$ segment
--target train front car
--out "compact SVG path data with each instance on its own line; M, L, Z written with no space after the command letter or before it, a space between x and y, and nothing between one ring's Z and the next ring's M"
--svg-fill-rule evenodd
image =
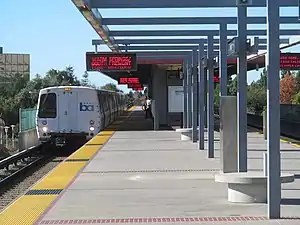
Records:
M37 129L38 137L41 142L49 142L49 141L57 146L63 146L67 143L76 143L81 142L83 143L91 138L100 131L101 124L100 123L101 119L100 108L96 90L88 87L70 86L60 86L58 87L50 87L41 90L39 94L37 116Z

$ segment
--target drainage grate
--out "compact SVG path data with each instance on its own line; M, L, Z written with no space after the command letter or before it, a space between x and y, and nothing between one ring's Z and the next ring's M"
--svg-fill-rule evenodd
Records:
M24 195L56 195L60 194L63 190L64 189L44 189L42 190L30 190Z
M186 169L178 170L174 169L170 169L168 170L133 170L115 171L98 171L82 172L85 173L98 173L102 174L119 173L169 173L189 172L217 172L221 170L219 169Z
M89 161L89 159L68 159L64 162L82 162Z

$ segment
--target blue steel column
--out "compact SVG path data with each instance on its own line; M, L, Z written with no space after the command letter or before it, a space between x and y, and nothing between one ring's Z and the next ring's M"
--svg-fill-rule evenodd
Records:
M208 85L207 81L208 77L208 68L205 68L204 71L204 96L205 96L204 99L204 125L206 129L208 125L207 122L207 98L208 88L207 83Z
M199 120L199 141L198 146L199 150L204 150L204 119L205 121L204 114L205 116L204 107L204 101L205 97L204 86L205 81L204 80L204 67L202 62L202 58L204 55L204 41L202 40L200 40L198 57L199 56L198 62L199 68L198 72L199 86L199 109L198 107L199 113L198 112Z
M222 23L221 25L220 23L220 39L219 58L219 67L220 85L220 96L226 96L227 94L227 85L228 81L227 68L227 30L227 24Z
M208 158L214 158L214 82L213 78L214 74L213 63L213 36L208 36L207 52L208 58L208 66L207 87L207 91L208 89L207 98L207 117L208 121L207 122L208 142Z
M187 105L187 127L190 128L192 127L192 76L190 66L191 59L189 58L187 61L187 69L186 67L187 73Z
M237 105L238 111L237 115L238 131L237 133L238 137L238 172L247 172L247 107L247 57L246 53L247 25L246 19L247 15L247 6L238 6L238 33L239 45L238 68L238 82Z
M268 163L268 217L271 219L280 219L281 188L280 173L280 163L280 107L279 98L280 94L279 77L280 68L279 64L280 60L279 37L279 19L280 15L279 0L267 0L267 64L268 79L267 84L268 88L267 97L267 134L268 136L267 141Z
M184 100L183 116L183 128L187 128L187 71L186 67L187 69L187 64L186 60L184 60L183 67L183 83L184 97L183 102Z
M192 98L193 103L192 120L192 142L197 142L198 135L197 132L197 110L198 106L197 99L197 82L198 78L197 69L197 63L198 59L197 54L197 49L195 49L193 50L192 59L192 75L193 83L192 90L193 100Z

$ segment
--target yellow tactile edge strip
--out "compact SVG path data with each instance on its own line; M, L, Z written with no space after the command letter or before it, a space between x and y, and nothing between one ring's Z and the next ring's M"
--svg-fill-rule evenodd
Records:
M290 141L286 140L284 136L283 138L281 135L280 141L283 143L288 143L295 147L299 147L298 148L300 147L300 144L292 143L295 142L297 141L295 140L290 138L286 138L292 141ZM257 130L256 133L263 135L263 131L258 130L257 128L251 127L252 128Z
M25 192L32 190L66 189L72 182L93 157L113 135L118 128L117 126L114 126L114 132L110 126L110 131L105 130L101 132L96 136L62 162L42 178ZM0 212L0 225L30 225L34 224L53 202L58 198L60 194L47 195L22 195L7 207ZM120 125L128 118L135 107L132 107L127 110L128 114L122 121L118 120L113 122L120 121L118 125ZM75 159L86 159L86 161L77 161ZM67 161L71 159L75 161Z
M298 141L297 140L290 138L286 138L282 136L279 137L281 137L280 140L282 143L288 143L295 147L299 147L300 149L300 144L293 143ZM257 128L255 127L250 126L251 128L256 130L256 133L264 135L263 134L263 132ZM215 116L219 117L217 115L213 115ZM285 140L288 139L290 140Z

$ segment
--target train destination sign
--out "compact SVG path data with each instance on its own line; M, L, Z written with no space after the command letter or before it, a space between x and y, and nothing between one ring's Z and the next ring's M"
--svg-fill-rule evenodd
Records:
M118 81L118 84L139 84L140 82L139 78L137 77L120 77Z
M300 53L281 53L280 56L280 69L289 70L300 70Z
M220 81L220 79L218 75L214 75L214 83L219 83Z
M87 52L86 55L86 67L87 71L92 71L109 72L136 71L137 69L137 64L136 53L125 53L105 52L101 52L97 53L91 52Z
M140 83L130 83L126 85L128 86L126 87L131 88L142 88L142 84Z

